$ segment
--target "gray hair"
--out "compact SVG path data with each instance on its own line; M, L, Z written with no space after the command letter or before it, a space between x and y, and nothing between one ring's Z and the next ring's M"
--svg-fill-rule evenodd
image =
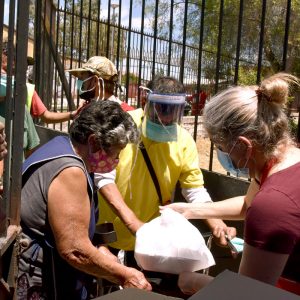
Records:
M290 133L288 119L284 111L284 108L288 97L290 84L295 84L299 85L298 79L290 74L278 73L262 81L261 86L241 86L228 88L211 99L207 104L204 110L204 125L213 143L223 143L233 145L239 136L244 136L248 138L255 144L262 148L266 157L279 156L279 145L287 145L293 143Z
M124 112L119 104L112 101L106 100L104 101L94 101L86 105L80 113L78 117L76 117L70 128L70 137L72 141L82 144L87 144L88 138L91 134L95 134L96 142L100 148L104 149L105 151L109 153L111 148L118 146L125 147L129 143L137 143L139 139L139 135L136 124L128 113Z

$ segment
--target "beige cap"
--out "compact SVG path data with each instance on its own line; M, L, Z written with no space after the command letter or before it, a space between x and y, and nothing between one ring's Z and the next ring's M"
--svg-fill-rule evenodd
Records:
M109 81L117 81L118 79L118 74L117 70L115 66L110 60L105 57L101 56L94 56L89 59L85 64L83 64L81 68L74 69L68 70L68 72L76 77L80 78L82 74L82 73L87 72L91 72L91 73L101 77L102 78Z

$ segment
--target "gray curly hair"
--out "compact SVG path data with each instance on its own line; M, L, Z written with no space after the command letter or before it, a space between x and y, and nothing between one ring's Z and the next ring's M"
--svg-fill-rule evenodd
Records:
M78 117L76 117L70 128L70 136L71 140L81 144L87 144L88 138L91 134L95 134L97 145L109 153L111 148L117 146L125 147L129 143L137 143L139 139L139 135L136 124L128 113L122 110L121 106L115 102L107 100L103 101L94 101L83 108Z

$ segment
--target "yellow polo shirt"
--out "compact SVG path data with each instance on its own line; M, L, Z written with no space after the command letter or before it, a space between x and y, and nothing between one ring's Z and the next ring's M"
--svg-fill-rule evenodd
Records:
M143 136L142 139L158 179L164 204L170 201L178 180L182 188L195 188L202 187L204 183L201 171L199 165L197 148L195 142L190 134L181 127L178 133L178 140L175 142L161 143L153 141ZM140 220L144 222L148 222L159 215L159 200L156 189L142 154L137 145L128 144L124 150L120 153L120 161L117 168L116 184L126 203L130 207ZM111 209L103 198L99 195L99 209L100 207L99 223L112 222L117 234L117 242L111 244L113 248L128 250L134 250L135 238L119 218ZM139 127L143 114L142 108L129 112Z

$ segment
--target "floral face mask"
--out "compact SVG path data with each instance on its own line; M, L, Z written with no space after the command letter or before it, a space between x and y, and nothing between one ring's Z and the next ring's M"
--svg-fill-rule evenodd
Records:
M112 158L102 149L98 151L93 153L90 151L88 159L90 164L91 172L98 173L108 173L115 169L118 163L119 163L119 159L117 158Z

